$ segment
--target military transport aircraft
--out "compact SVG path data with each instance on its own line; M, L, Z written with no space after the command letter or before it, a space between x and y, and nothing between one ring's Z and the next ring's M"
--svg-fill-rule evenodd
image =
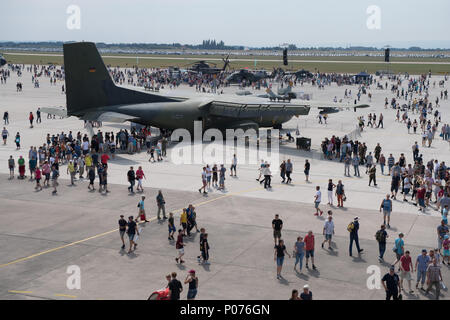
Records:
M191 91L183 97L171 95L151 93L126 88L115 85L94 43L86 42L63 44L66 91L67 116L75 116L83 120L113 122L123 122L127 121L171 130L182 128L194 133L194 121L202 121L203 130L214 128L221 130L230 129L244 129L266 127L281 128L282 124L288 121L294 116L307 115L312 107L325 110L352 108L365 108L369 105L352 105L296 100L296 103L284 103L271 102L267 99L253 96L239 96L228 94L208 94L202 95ZM51 112L46 108L45 112Z

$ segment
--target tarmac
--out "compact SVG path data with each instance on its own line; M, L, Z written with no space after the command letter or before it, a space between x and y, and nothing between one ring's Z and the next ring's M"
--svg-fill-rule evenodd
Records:
M271 191L264 190L255 180L258 166L238 159L238 178L226 176L226 191L211 190L207 196L199 195L201 164L173 164L171 154L161 163L150 163L145 152L133 155L119 154L109 165L108 178L110 193L106 195L89 192L85 181L77 181L75 187L68 186L67 176L63 165L58 195L52 197L50 188L35 193L33 182L7 179L7 157L23 155L27 159L28 147L42 145L47 134L71 131L84 133L83 122L75 118L48 119L42 114L42 123L29 128L28 113L40 107L65 105L65 97L61 92L62 81L51 87L47 78L41 78L41 88L32 88L30 73L24 72L20 81L15 74L6 85L0 85L0 111L9 110L11 123L6 127L11 135L6 146L0 146L0 194L1 199L0 252L0 299L146 299L150 293L165 286L165 274L175 270L183 281L189 269L196 269L199 279L199 299L288 299L293 288L300 289L308 282L315 299L384 299L384 290L369 289L367 268L372 265L380 266L381 275L388 271L388 265L379 264L374 234L383 220L378 210L381 201L389 190L390 178L377 172L378 187L368 187L368 178L361 167L361 178L343 176L343 163L323 160L319 146L324 137L347 134L355 129L357 116L383 112L385 119L384 129L367 128L359 139L367 144L371 152L379 141L386 157L392 152L397 159L401 151L411 161L411 146L421 135L407 134L406 125L394 122L395 112L384 108L384 97L392 98L390 90L371 90L373 96L370 109L346 111L330 115L327 125L318 124L315 110L308 116L289 121L283 128L295 130L298 126L302 135L313 139L311 152L296 150L293 143L280 145L280 160L291 158L294 164L293 185L284 185L274 173ZM198 225L207 229L211 250L211 266L197 265L198 239L195 234L185 248L186 265L175 264L176 249L167 239L167 225L155 222L156 208L155 199L158 189L162 189L167 202L166 209L174 212L176 222L181 209L191 203L197 207ZM386 262L393 262L392 243L400 231L405 234L405 248L411 251L414 260L423 248L430 249L437 246L436 228L441 220L438 212L430 208L426 214L419 214L416 207L402 201L394 201L389 241L386 252ZM290 253L297 236L312 230L316 235L316 259L317 271L305 270L300 275L293 271L294 259L285 259L282 281L276 279L271 222L275 213L279 213L284 223L283 237ZM126 171L130 165L143 167L147 177L144 183L147 213L153 220L143 227L137 251L130 255L120 249L121 243L117 229L119 215L136 215L139 195L129 196L126 189ZM336 227L333 251L320 248L324 218L313 217L313 197L316 184L322 187L322 210L332 209ZM343 181L348 199L343 210L326 205L326 185L329 178ZM342 97L346 87L356 93L358 88L333 85L322 90L308 85L294 89L313 94L314 100L331 101L334 96ZM360 217L360 243L365 252L360 256L349 257L347 224L356 216ZM431 148L420 148L425 159L449 160L449 144L437 136ZM70 265L79 266L81 271L81 289L67 289L66 282L69 276L66 272ZM303 165L305 158L311 161L311 183L304 182ZM443 122L449 123L449 100L440 102ZM125 124L105 124L100 128L103 132L130 127ZM23 149L15 151L14 134L20 131ZM420 293L416 295L404 295L406 299L429 299ZM15 92L16 80L24 83L23 92ZM447 267L443 266L444 283L450 284ZM431 101L442 89L437 86L431 89ZM231 94L237 89L233 87L224 89ZM434 76L431 80L437 82L444 77ZM367 103L367 96L362 96L361 103ZM188 88L172 90L179 93ZM443 298L447 298L447 292L443 291ZM186 289L181 298L186 299Z

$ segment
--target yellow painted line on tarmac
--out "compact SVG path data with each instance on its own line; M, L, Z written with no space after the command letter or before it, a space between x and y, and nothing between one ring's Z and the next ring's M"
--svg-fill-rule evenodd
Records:
M32 294L32 291L22 291L12 290L8 290L8 293L21 294Z
M119 231L117 227L116 229L112 230L99 234L80 240L61 246L51 249L47 250L25 257L0 265L0 268L2 268L38 257L43 255L57 251L78 244L94 239ZM235 195L256 191L262 189L259 187L227 194L208 200L195 204L195 206L199 206L228 197ZM158 218L156 217L150 218L150 222L155 220ZM172 211L175 212L182 211L183 208Z
M77 298L77 296L64 294L54 294L54 296L63 297L72 298L76 299L74 298Z

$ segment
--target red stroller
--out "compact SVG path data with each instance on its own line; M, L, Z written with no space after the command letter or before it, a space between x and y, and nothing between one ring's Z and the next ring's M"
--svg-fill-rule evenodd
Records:
M149 297L148 300L169 300L169 288L164 288L166 289L161 289L152 293Z

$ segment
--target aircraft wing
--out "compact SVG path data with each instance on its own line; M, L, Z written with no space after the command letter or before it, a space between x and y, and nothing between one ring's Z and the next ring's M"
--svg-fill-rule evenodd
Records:
M217 101L214 101L201 107L207 109L211 115L234 118L252 118L270 115L276 116L285 115L289 116L306 115L309 113L310 107L306 104L297 104L266 103L254 103L248 104L233 102Z
M269 115L278 116L291 116L308 115L311 108L315 108L319 109L321 113L334 113L352 108L357 109L371 107L366 104L354 105L342 103L335 103L307 101L300 103L277 103L273 102L255 103L242 103L226 101L213 101L206 104L201 108L207 108L211 115L234 118L252 118Z

